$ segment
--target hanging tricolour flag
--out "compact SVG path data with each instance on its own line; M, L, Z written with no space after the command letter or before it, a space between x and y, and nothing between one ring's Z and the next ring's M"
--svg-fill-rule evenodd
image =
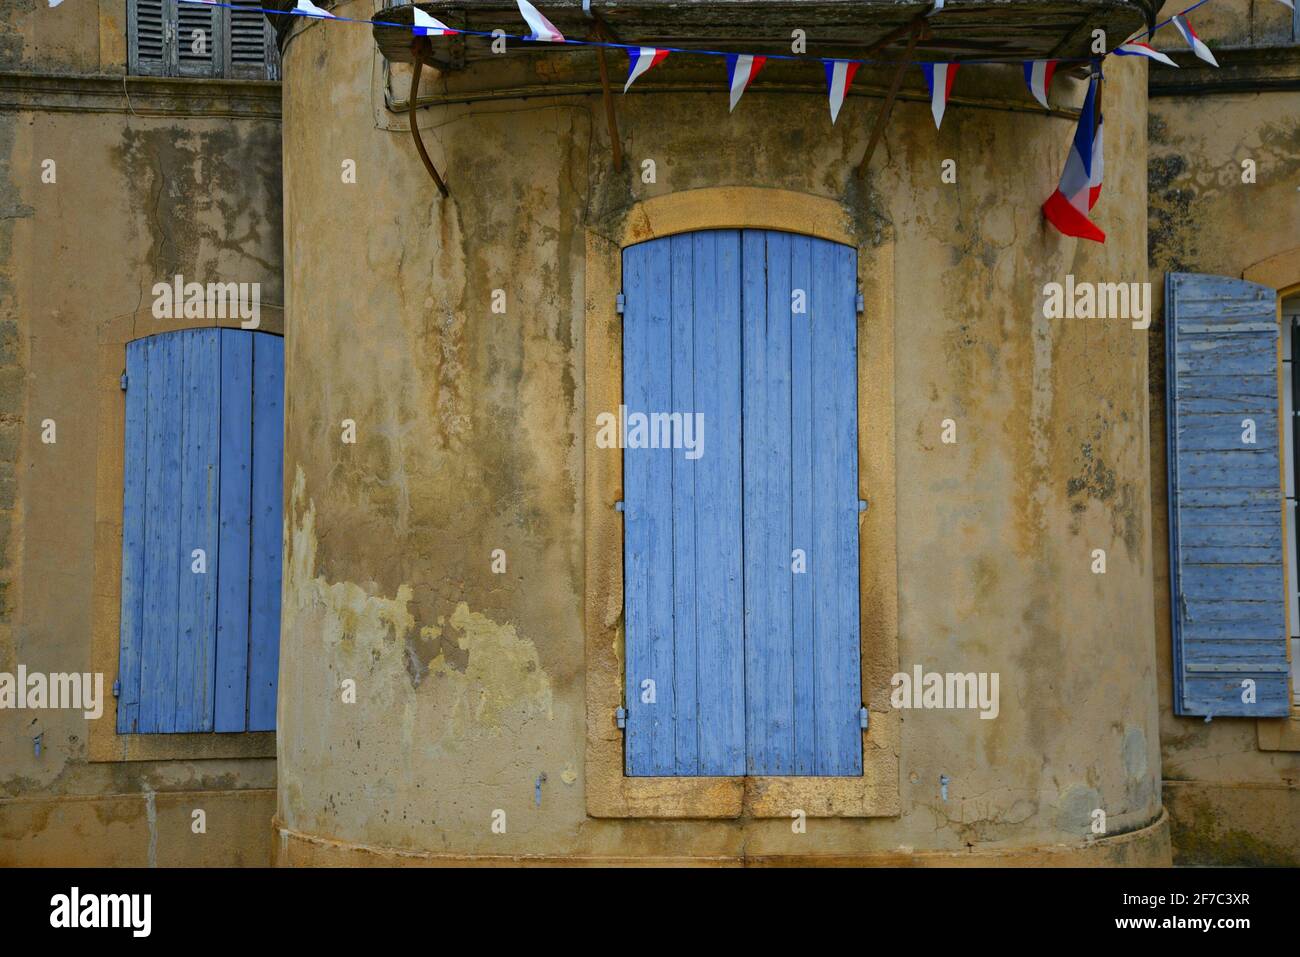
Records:
M413 7L413 33L417 36L442 36L457 33L457 31L448 27L443 23L425 12L418 7Z
M628 50L630 61L628 78L625 84L624 93L628 90L634 81L647 71L661 62L669 55L669 50L650 47L642 47Z
M1035 60L1024 62L1024 71L1026 83L1035 99L1045 108L1049 108L1048 92L1058 60Z
M332 18L336 18L335 15L317 6L310 0L296 0L296 4L293 12L312 17Z
M1216 67L1220 66L1208 47L1197 35L1189 20L1184 15L1175 15L1171 20L1182 35L1197 57Z
M825 60L824 62L829 90L829 103L833 126L836 121L846 96L847 92L860 65L856 62L839 60Z
M1098 116L1093 145L1092 159L1089 182L1089 199L1088 203L1089 211L1093 208L1098 200L1102 186L1104 162L1103 149L1103 122L1102 117Z
M940 126L959 64L955 63L926 63L922 65L931 94L932 106L932 112L937 128Z
M558 29L528 0L517 0L519 11L529 26L532 32L523 39L532 41L553 42L564 43L565 39Z
M1135 41L1129 41L1119 45L1113 52L1118 55L1125 56L1144 56L1173 67L1177 67L1176 63L1166 55L1156 50L1147 44Z
M742 54L727 54L730 97L729 112L733 111L745 91L764 64L767 57Z
M1101 188L1101 168L1097 161L1099 140L1095 106L1097 84L1095 76L1089 86L1073 141L1058 188L1043 205L1044 216L1064 235L1105 242L1105 234L1090 220L1087 215Z

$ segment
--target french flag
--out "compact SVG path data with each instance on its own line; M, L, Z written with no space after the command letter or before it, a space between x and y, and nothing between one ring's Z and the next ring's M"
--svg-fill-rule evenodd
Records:
M1135 41L1129 41L1119 45L1113 52L1118 55L1125 56L1142 56L1150 58L1162 63L1176 68L1177 64L1166 55L1156 50L1147 44Z
M1035 99L1045 108L1049 108L1048 97L1048 92L1058 60L1036 60L1023 62L1026 83Z
M317 6L310 0L295 0L297 1L293 12L312 17L331 18L337 18L333 14Z
M767 57L742 54L727 54L727 60L729 77L730 103L729 112L733 111L745 91L764 64Z
M938 130L941 123L950 94L958 67L958 63L926 63L922 65L931 95L932 105L932 113Z
M1217 68L1219 64L1205 43L1199 38L1191 24L1183 15L1177 15L1172 18L1174 24L1193 51L1197 57L1209 63Z
M836 121L850 86L859 67L860 63L840 60L826 60L824 62L829 90L829 103L833 126Z
M417 36L439 36L453 34L457 32L431 16L418 7L413 7L413 33Z
M649 47L641 47L635 50L628 51L630 59L629 74L624 89L625 94L637 78L664 60L669 54L668 50Z
M558 29L528 0L517 0L519 10L532 32L524 39L532 41L565 43L565 39Z
M1105 235L1087 216L1101 189L1100 140L1095 110L1096 82L1095 77L1090 83L1074 138L1058 188L1042 206L1044 215L1060 232L1066 235L1101 242L1105 242Z

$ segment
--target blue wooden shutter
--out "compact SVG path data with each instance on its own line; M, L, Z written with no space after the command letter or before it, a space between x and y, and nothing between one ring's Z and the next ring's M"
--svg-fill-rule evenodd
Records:
M120 733L150 733L265 730L274 729L280 588L282 401L282 339L238 330L196 329L153 336L128 343L124 489L122 605L117 728ZM194 572L194 549L205 551L206 573Z
M626 696L628 715L625 748L627 775L740 775L744 773L744 657L742 625L740 390L741 351L740 234L735 231L715 231L670 237L630 247L624 251L624 398L627 414L659 412L703 413L704 455L688 460L683 449L627 449L624 453ZM647 702L650 686L653 681L654 703Z
M1278 430L1279 366L1275 292L1267 287L1225 277L1170 273L1166 280L1167 412L1169 461L1169 507L1175 712L1183 715L1267 717L1289 714L1286 644L1286 591L1282 546L1283 509ZM1256 682L1256 701L1243 702L1243 680ZM1247 418L1255 423L1256 444L1242 441Z
M858 775L862 770L858 561L856 314L856 255L854 249L822 240L777 232L744 232L744 524L747 771L757 775ZM801 551L803 572L795 571L794 551Z
M850 775L861 774L856 378L856 256L847 246L777 232L720 230L668 237L624 250L624 400L627 413L698 412L704 414L704 455L692 461L679 449L627 449L624 453L626 696L626 772L630 775ZM807 312L792 314L793 290L802 290ZM793 572L792 551L803 550L808 571Z

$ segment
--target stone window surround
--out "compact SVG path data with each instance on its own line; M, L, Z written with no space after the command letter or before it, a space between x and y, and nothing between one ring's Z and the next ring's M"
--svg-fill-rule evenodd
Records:
M898 632L894 445L893 240L872 247L854 234L849 209L829 198L771 188L711 187L672 193L632 204L612 225L588 225L586 240L584 349L585 547L586 809L592 817L665 818L785 818L798 808L811 817L876 817L899 815L899 714L888 709L890 679L897 670ZM628 777L623 774L623 734L614 721L623 696L623 525L615 503L622 498L622 457L595 446L595 415L621 404L622 323L614 308L621 285L621 253L624 246L675 233L724 228L774 229L818 237L858 248L858 280L866 308L858 315L859 493L870 505L860 516L861 671L864 700L870 709L870 728L863 736L863 774L859 777Z

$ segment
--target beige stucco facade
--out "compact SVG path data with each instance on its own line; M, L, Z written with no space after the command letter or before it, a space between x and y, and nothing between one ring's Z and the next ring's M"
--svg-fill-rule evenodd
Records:
M940 131L914 70L865 178L856 169L891 74L863 68L834 127L818 75L773 62L731 115L714 65L649 78L615 101L625 168L615 170L594 57L537 55L450 80L474 89L459 101L426 69L418 124L451 193L443 199L415 154L404 108L410 69L385 66L367 26L297 21L283 44L284 83L126 78L123 2L98 0L99 15L23 0L0 15L0 669L116 671L120 584L124 343L196 322L154 320L149 288L171 277L262 283L262 329L285 334L284 553L278 727L274 735L116 735L111 697L102 718L0 710L0 864L849 864L1164 865L1172 862L1295 863L1300 850L1300 747L1287 723L1172 716L1159 288L1167 268L1300 282L1294 191L1300 92L1181 92L1131 58L1106 61L1106 185L1094 217L1109 236L1104 246L1061 237L1039 212L1060 177L1084 83L1061 72L1047 114L1028 97L1018 65L964 67ZM740 227L790 230L855 246L864 308L858 319L860 554L862 689L870 713L861 778L625 778L614 711L623 694L621 452L596 446L596 419L621 397L620 251L634 242L693 230ZM1066 279L1152 283L1157 322L1044 319L1043 286ZM890 677L920 664L926 671L999 673L1000 715L892 707ZM1273 48L1282 42L1276 11L1198 19L1201 34ZM1258 184L1234 185L1244 155L1259 160ZM342 0L335 13L365 19L375 5ZM1263 73L1294 78L1295 68L1273 58ZM40 181L45 158L57 160L57 183ZM41 422L53 418L59 441L42 444ZM193 833L193 810L206 810L207 834Z

